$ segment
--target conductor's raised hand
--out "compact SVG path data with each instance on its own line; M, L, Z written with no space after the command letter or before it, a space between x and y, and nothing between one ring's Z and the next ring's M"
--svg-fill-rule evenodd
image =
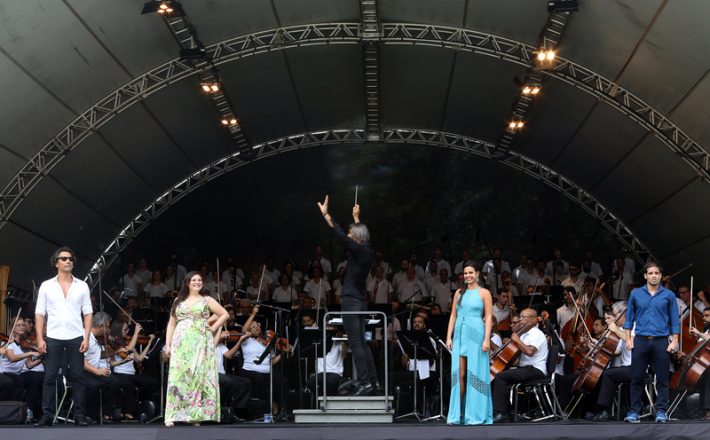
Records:
M360 205L356 203L353 207L352 210L352 216L355 223L359 223L360 211Z
M327 195L326 194L324 200L321 204L320 202L317 203L322 215L324 215L328 214L328 208L329 196Z

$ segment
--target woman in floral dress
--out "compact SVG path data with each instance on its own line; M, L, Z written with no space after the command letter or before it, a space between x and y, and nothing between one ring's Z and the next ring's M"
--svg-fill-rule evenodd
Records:
M203 288L203 281L198 272L190 272L186 276L179 293L173 304L166 334L165 357L170 360L165 415L165 426L173 426L175 422L185 422L197 425L203 421L220 421L220 407L217 362L214 339L223 323L228 319L228 312L216 301L208 295L208 291ZM207 320L213 313L218 318L210 325Z

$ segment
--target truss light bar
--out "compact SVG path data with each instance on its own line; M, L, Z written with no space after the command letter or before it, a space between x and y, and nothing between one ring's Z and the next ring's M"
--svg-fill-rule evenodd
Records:
M198 47L192 48L184 48L180 49L179 56L181 60L202 60L207 57L207 53L205 47Z
M522 88L521 93L524 95L530 95L534 96L538 94L541 90L541 86L531 85L527 85Z
M519 120L513 120L515 121L511 121L508 126L509 129L515 131L522 129L524 125L524 122Z
M153 0L155 1L150 1L144 4L141 14L146 14L155 13L166 16L175 17L184 16L185 14L181 4L179 2L170 0Z

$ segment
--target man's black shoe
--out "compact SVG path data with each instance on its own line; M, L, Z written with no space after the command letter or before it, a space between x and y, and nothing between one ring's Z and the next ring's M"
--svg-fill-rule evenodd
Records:
M503 423L508 421L508 416L505 414L499 412L499 413L494 414L493 421L493 423Z
M341 396L346 396L351 394L353 390L357 387L357 380L349 380L344 382L339 386L338 391L338 395Z
M375 386L372 386L374 385L367 383L369 384L361 385L356 389L352 395L355 396L369 396L374 394L375 390Z
M75 425L82 426L88 426L89 424L89 418L82 414L79 415L75 416Z
M53 417L52 417L48 415L42 415L38 421L36 422L34 426L40 427L45 426L52 426L53 424Z
M608 411L604 410L601 411L592 418L593 421L607 421L610 419L610 415Z

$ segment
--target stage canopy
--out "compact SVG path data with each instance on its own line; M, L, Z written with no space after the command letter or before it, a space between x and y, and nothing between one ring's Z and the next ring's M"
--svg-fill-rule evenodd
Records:
M196 187L216 197L224 216L252 217L252 224L268 223L276 217L296 234L300 225L284 205L262 219L258 211L270 203L252 195L265 181L302 191L309 210L330 186L323 168L342 176L361 159L359 151L406 155L406 148L440 147L449 154L472 153L474 167L502 169L499 178L522 174L534 184L553 189L578 206L643 259L652 255L672 271L693 263L695 276L710 282L710 184L709 175L710 63L709 2L704 0L580 1L578 12L549 12L544 0L237 0L180 2L186 16L165 19L154 13L140 15L145 2L137 0L4 1L0 3L0 263L12 266L11 283L27 286L49 272L46 259L54 246L70 243L83 258L83 274L102 256L106 264L126 248L137 234L150 234L157 214L169 220L172 212L188 216L196 198L182 197ZM392 161L393 172L426 176L427 161ZM395 184L378 194L387 210L402 200ZM201 82L217 80L226 94L224 99L202 92ZM541 45L558 52L550 63L535 61ZM350 180L351 187L379 170L375 165ZM282 183L277 176L297 169L307 171ZM195 60L180 61L180 44L189 50ZM534 97L522 93L527 85L542 88ZM510 121L523 121L523 127L508 128ZM339 200L343 219L349 204ZM320 163L325 155L339 163ZM420 209L427 211L427 200L419 200ZM185 234L196 241L200 232Z

